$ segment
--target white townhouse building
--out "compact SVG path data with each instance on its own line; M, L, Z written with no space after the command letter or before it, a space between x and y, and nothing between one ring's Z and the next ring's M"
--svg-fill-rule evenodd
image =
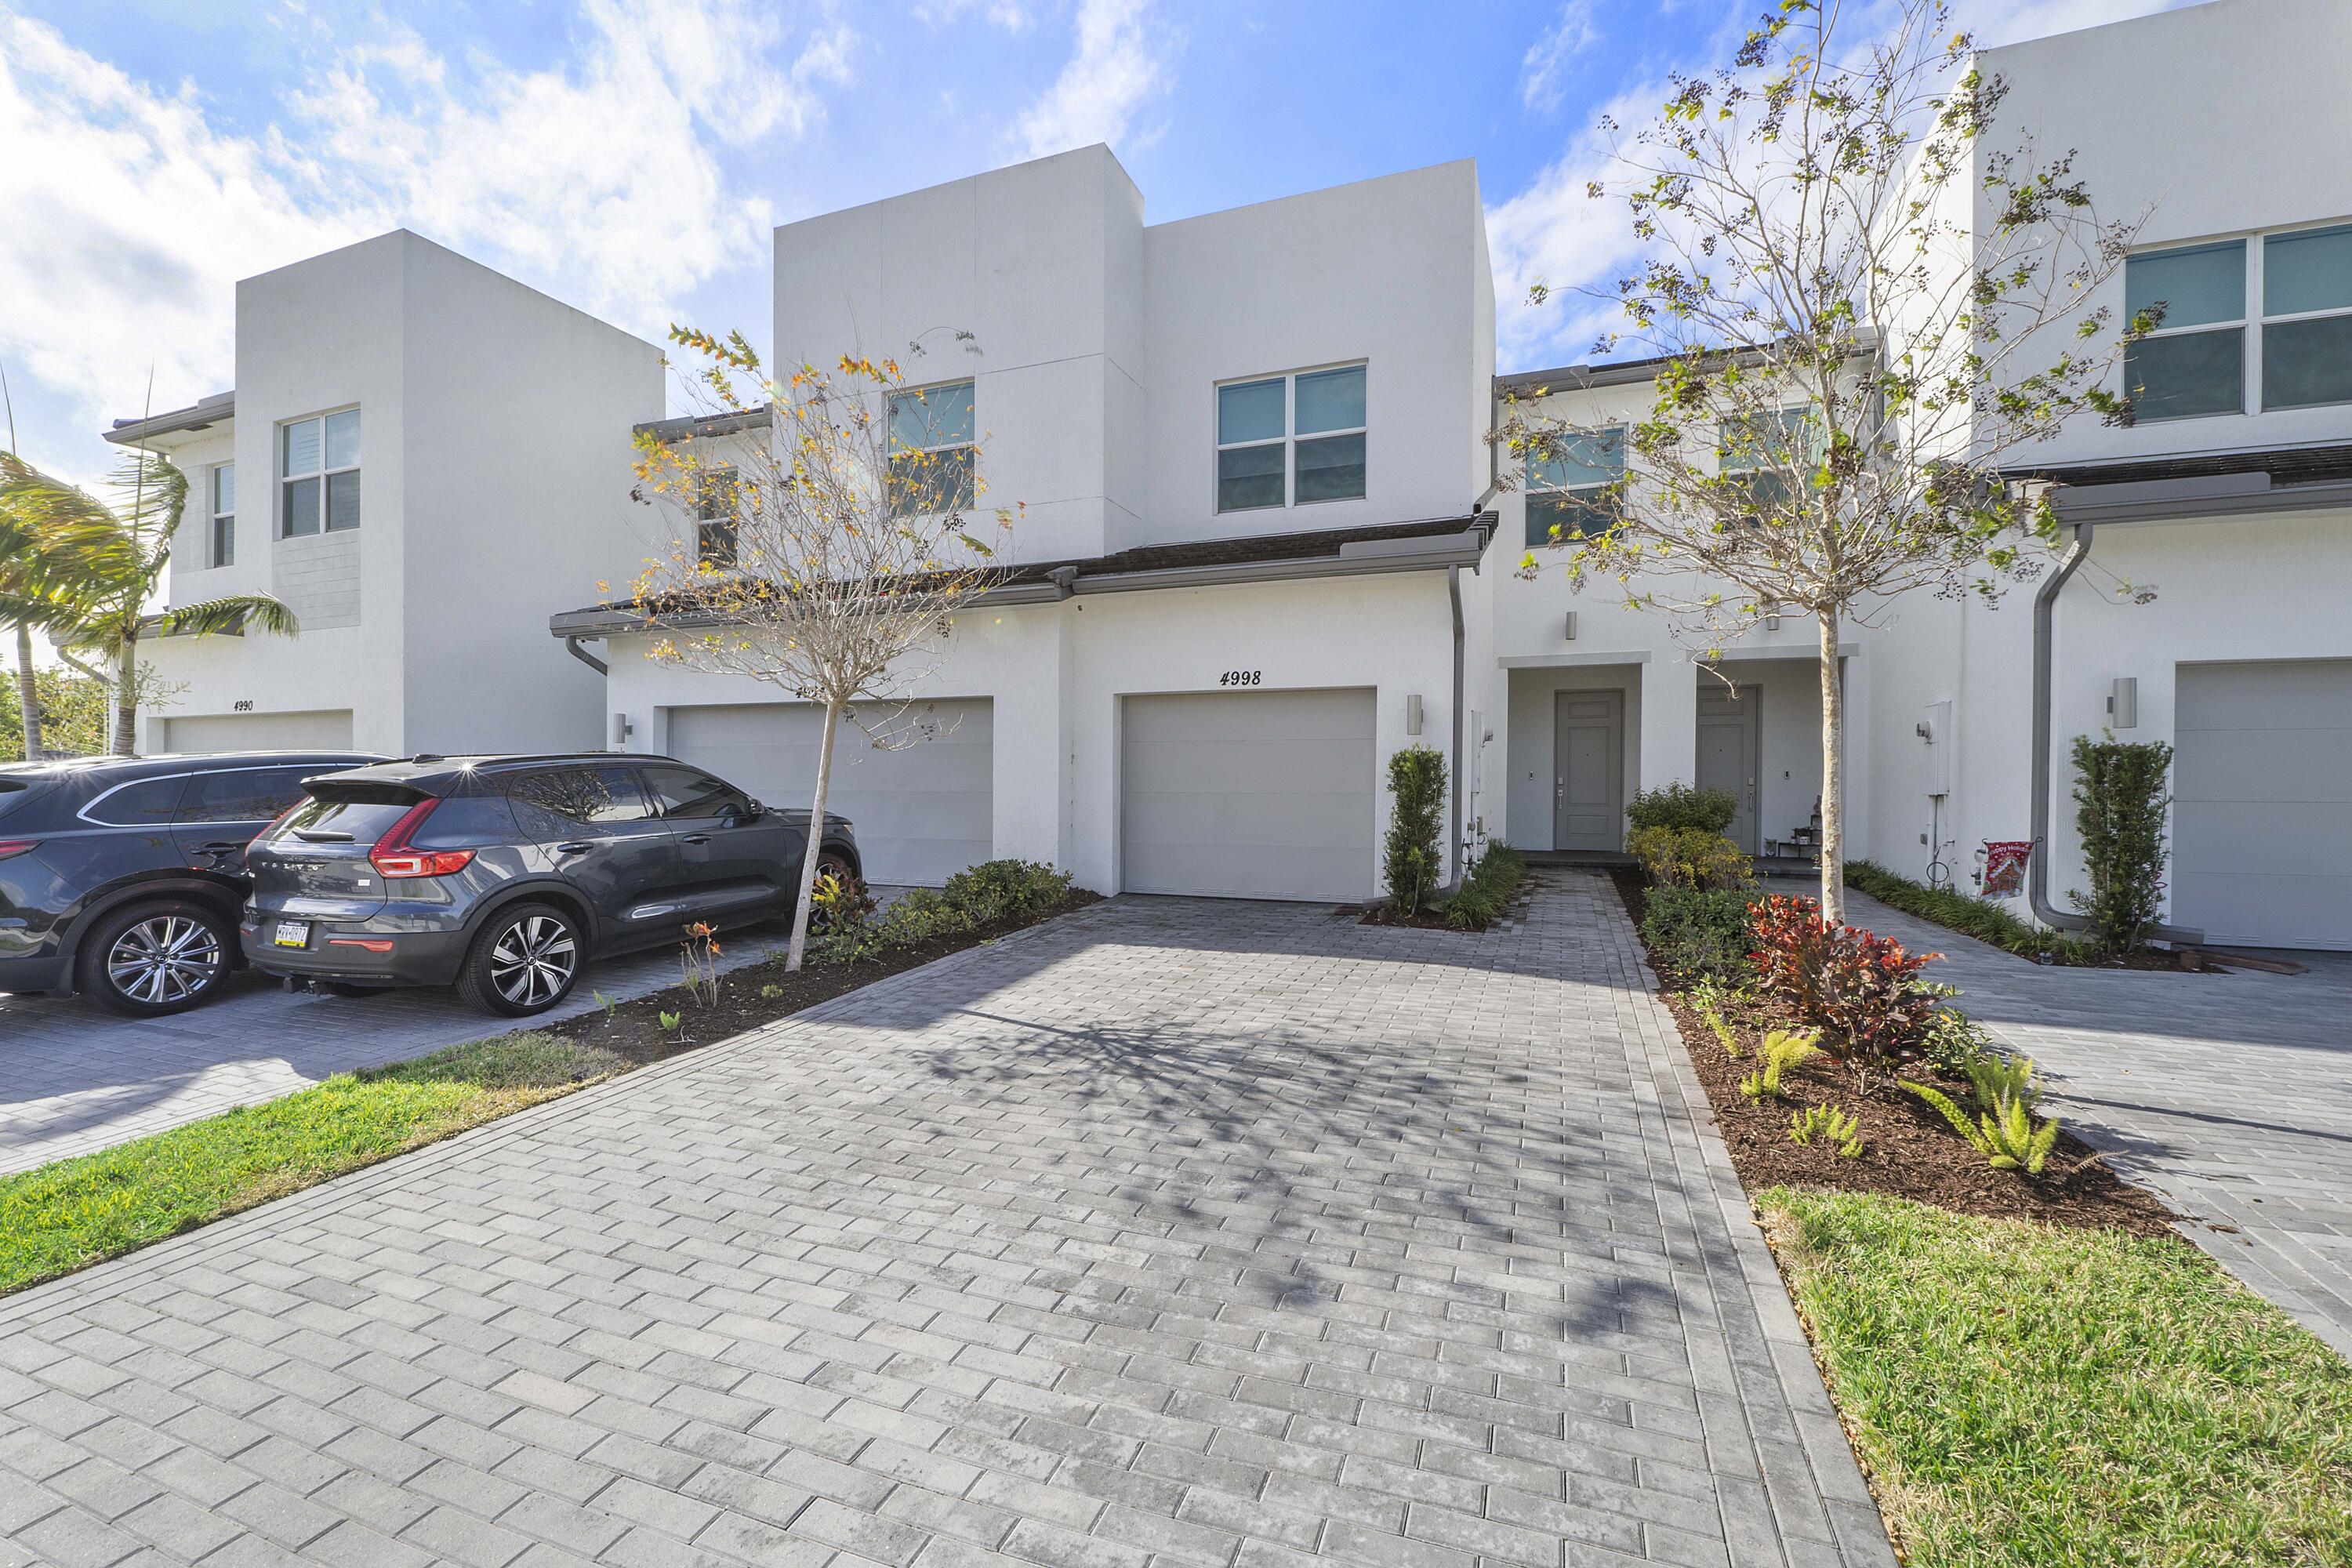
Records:
M396 231L241 281L236 290L236 388L182 409L115 424L107 439L163 453L188 476L190 497L169 570L168 600L183 604L233 592L271 592L297 612L301 635L166 638L146 644L147 658L164 683L183 689L142 720L147 752L349 746L392 754L575 748L599 744L604 703L599 681L546 637L547 615L578 603L603 572L640 553L627 429L664 409L665 374L658 349L407 231Z
M908 693L936 737L898 751L842 747L834 786L878 881L932 881L991 854L1055 861L1091 889L1332 900L1375 892L1388 757L1419 741L1454 763L1455 849L1492 837L1534 852L1613 852L1634 791L1681 779L1732 790L1742 847L1761 854L1803 839L1821 789L1815 628L1795 616L1728 647L1717 672L1702 671L1661 620L1516 566L1583 488L1612 479L1620 447L1497 486L1490 432L1503 400L1537 386L1578 426L1605 432L1651 406L1650 368L1626 363L1496 373L1494 289L1475 168L1462 162L1160 225L1109 151L1097 146L782 226L775 236L776 361L933 342L916 372L938 445L979 444L992 502L1022 503L1008 584L956 619L944 659ZM2148 388L2136 428L2083 427L2028 455L2021 471L2063 479L2071 552L1992 609L1916 595L1843 642L1851 850L1915 877L1938 858L1966 889L1979 842L2041 837L2052 913L2079 876L2064 756L2074 736L2103 731L2179 747L2169 919L2217 941L2352 948L2352 623L2336 602L2352 568L2352 107L2336 85L2352 58L2352 8L2334 0L2220 1L1987 54L2012 87L1994 149L2029 130L2046 152L2068 148L2105 213L2149 211L2139 250L2096 304L2168 300L2164 332L2134 349L2130 375ZM519 290L573 359L551 374L520 343L506 357L565 400L481 389L469 371L422 394L467 399L473 437L438 447L449 494L482 489L467 470L512 452L565 489L520 521L478 511L444 540L457 569L544 516L563 542L522 581L532 601L471 604L467 634L512 636L529 694L564 717L564 743L666 752L705 763L780 805L806 798L820 720L760 684L656 664L637 624L598 592L698 523L626 499L632 426L731 442L765 438L757 420L662 421L650 351ZM166 724L234 710L210 658L250 683L258 711L352 711L358 743L518 750L555 742L477 708L480 689L408 675L447 612L394 599L390 662L364 683L290 662L265 638L167 653L192 692ZM246 291L338 260L326 257L241 289L239 394L254 434L246 461L284 492L285 428L369 395L309 385L255 412ZM2047 737L2045 810L2035 811L2036 734ZM508 286L433 250L471 289ZM428 417L412 395L384 415ZM399 701L396 731L368 715Z

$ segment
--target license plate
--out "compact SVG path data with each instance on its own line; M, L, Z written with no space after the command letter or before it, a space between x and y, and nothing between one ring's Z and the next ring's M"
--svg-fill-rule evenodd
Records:
M280 921L276 924L273 938L274 946L290 948L306 948L310 940L310 923L307 921Z

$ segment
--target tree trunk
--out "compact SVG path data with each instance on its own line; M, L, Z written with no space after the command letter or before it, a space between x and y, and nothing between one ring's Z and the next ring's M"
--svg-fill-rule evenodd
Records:
M37 691L34 669L32 643L29 626L20 624L16 627L16 684L21 716L25 761L39 761L44 753Z
M118 658L115 720L110 755L128 757L136 754L137 684L136 637L126 638Z
M1824 609L1818 614L1823 778L1820 852L1822 915L1826 923L1839 925L1845 923L1843 791L1843 698L1838 649L1840 617L1835 609Z
M829 703L825 710L811 818L800 879L793 930L786 963L787 972L796 972L803 968L823 835L823 826L829 788L829 774L841 707Z

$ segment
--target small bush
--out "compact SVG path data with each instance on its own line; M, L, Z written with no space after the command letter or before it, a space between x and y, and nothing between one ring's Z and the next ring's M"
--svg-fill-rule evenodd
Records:
M2096 956L2088 945L2022 919L1992 900L1948 889L1933 889L1897 875L1868 860L1853 860L1844 866L1847 885L1896 909L2026 957L2069 964L2087 964Z
M876 916L871 899L841 902L813 942L819 957L828 962L849 963L870 959L888 949L915 946L935 939L1035 917L1060 906L1071 895L1071 874L1051 867L1011 858L980 863L954 874L940 889L910 889Z
M2165 822L2170 801L2167 783L2174 750L2163 742L2096 742L2077 735L2072 751L2076 775L2074 796L2090 892L2073 894L2073 901L2086 916L2092 942L2106 953L2128 952L2143 945L2148 928L2156 924L2165 883Z
M1748 894L1739 889L1706 890L1680 886L1661 886L1651 890L1640 931L1657 964L1685 983L1704 979L1736 986L1750 979L1754 973L1749 954L1753 945L1748 921Z
M1072 887L1071 874L1053 867L1011 858L1000 858L976 864L950 876L940 891L942 899L963 913L971 929L1034 917L1058 907L1068 899Z
M2042 1174L2060 1128L2055 1117L2036 1122L2029 1107L2021 1100L2003 1099L1972 1121L1948 1095L1931 1086L1904 1079L1901 1086L1934 1108L1994 1169L2014 1171L2031 1178Z
M1418 745L1405 747L1391 756L1388 773L1392 808L1383 852L1383 873L1391 910L1402 916L1415 915L1437 889L1444 873L1440 841L1446 791L1446 771L1444 758L1433 746Z
M1922 980L1920 971L1939 954L1908 954L1899 942L1849 926L1828 927L1811 899L1771 895L1751 905L1749 920L1756 944L1755 959L1764 987L1805 1023L1822 1031L1827 1047L1858 1069L1894 1065L1916 1056L1923 1047L1940 1010L1941 989Z
M1628 844L1653 886L1677 886L1702 889L1735 889L1752 885L1753 876L1751 861L1731 840L1718 833L1685 828L1649 827L1633 832Z
M1918 1058L1945 1077L1966 1080L1978 1061L1994 1050L1991 1037L1981 1025L1946 1004L1937 1007L1919 1047Z
M1760 1068L1741 1081L1738 1091L1748 1099L1784 1099L1783 1075L1823 1055L1818 1032L1801 1033L1775 1029L1765 1035L1759 1048Z
M1466 930L1484 930L1494 924L1523 880L1526 869L1524 859L1507 846L1491 841L1471 866L1461 886L1446 902L1444 915L1448 926Z
M1738 807L1736 797L1728 792L1697 787L1678 782L1636 794L1627 810L1628 826L1635 831L1658 827L1712 834L1724 834L1735 818Z

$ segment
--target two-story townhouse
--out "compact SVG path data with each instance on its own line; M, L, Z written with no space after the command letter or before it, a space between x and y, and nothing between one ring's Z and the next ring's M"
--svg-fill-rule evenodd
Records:
M350 745L391 753L596 747L604 740L601 683L544 636L546 615L577 601L582 585L642 550L630 488L629 426L661 414L666 394L658 349L407 231L397 231L241 281L236 291L236 388L184 409L115 424L108 440L163 454L188 476L190 497L171 563L166 601L184 604L229 592L270 592L296 611L301 635L169 637L146 646L165 696L145 719L142 742L148 752Z

